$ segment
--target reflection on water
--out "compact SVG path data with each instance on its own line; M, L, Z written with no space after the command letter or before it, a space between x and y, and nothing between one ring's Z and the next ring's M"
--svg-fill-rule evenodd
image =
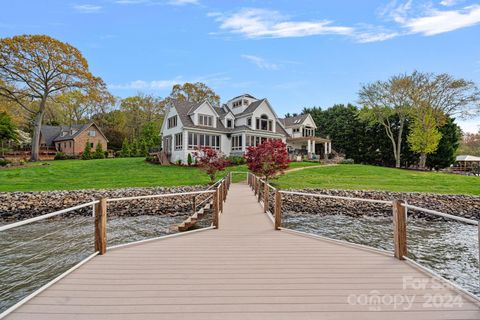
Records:
M93 253L94 249L94 221L92 217L70 217L45 220L5 231L0 233L0 313L26 296L47 283L80 261ZM162 216L145 215L130 217L111 217L107 223L107 240L109 246L165 235L174 232L170 227L183 221L188 215Z
M409 218L407 230L409 257L480 297L480 279L478 253L477 227L456 222L430 221ZM393 227L391 218L361 216L355 217L340 215L321 216L308 214L285 214L282 223L287 228L316 234L332 238L369 246L393 252Z

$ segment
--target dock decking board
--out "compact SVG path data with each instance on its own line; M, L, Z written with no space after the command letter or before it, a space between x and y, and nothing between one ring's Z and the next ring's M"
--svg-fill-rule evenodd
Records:
M477 304L462 296L462 305L425 306L431 295L458 296L457 292L449 288L432 288L431 283L423 288L403 288L403 276L428 281L429 276L404 262L384 255L334 243L274 230L273 226L247 185L233 183L220 220L219 229L159 240L108 251L106 255L96 257L11 313L6 319L34 319L39 320L76 319L80 320L183 319L213 320L244 319L284 320L319 319L480 319L480 310ZM349 304L347 299L353 294L372 298L378 296L400 296L416 299L407 311L402 306Z

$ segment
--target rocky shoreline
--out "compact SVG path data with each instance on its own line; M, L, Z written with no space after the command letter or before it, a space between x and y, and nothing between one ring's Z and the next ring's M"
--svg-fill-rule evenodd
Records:
M91 201L95 199L104 198L115 198L148 195L173 193L197 191L206 189L206 186L181 186L183 187L159 188L135 188L113 189L38 192L6 192L0 193L0 221L8 222L21 220L45 214ZM140 215L168 215L172 216L184 214L192 211L193 195L183 196L113 202L108 204L108 216L120 216L127 215L131 216ZM92 210L91 206L73 211L64 215L92 215ZM207 196L202 194L197 196L197 204Z
M182 186L184 187L138 188L38 192L16 192L0 193L0 221L9 222L21 220L63 209L104 197L112 198L196 191L207 189L205 186ZM467 218L480 220L480 196L430 194L426 193L411 193L323 189L293 190L294 191L381 200L389 200L396 199L405 200L410 204ZM282 210L285 214L345 215L354 216L392 216L391 205L379 204L337 199L304 197L293 195L283 195ZM109 216L162 215L174 216L192 212L192 196L173 197L137 200L133 200L109 203L108 212ZM92 215L92 208L82 208L65 215ZM409 216L434 219L434 217L417 211L409 210ZM197 204L207 196L200 194L197 198ZM270 201L271 209L273 209L273 195Z
M345 190L323 189L305 189L303 190L290 190L300 192L326 194L336 196L352 197L390 201L394 199L403 200L410 204L421 207L471 219L480 220L480 196L456 195L449 195L425 193L411 193L372 191ZM326 198L301 197L294 195L283 195L282 208L283 212L290 214L336 215L340 214L352 216L392 216L392 209L390 205ZM409 210L409 216L431 219L435 219L434 216L417 211Z

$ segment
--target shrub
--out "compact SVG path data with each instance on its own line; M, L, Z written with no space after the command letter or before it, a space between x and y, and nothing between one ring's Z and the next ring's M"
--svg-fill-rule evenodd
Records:
M352 159L348 158L350 159L345 159L340 162L340 164L354 164L354 159Z
M88 142L87 140L86 145L81 157L82 160L88 160L92 159L91 146L89 140Z
M6 166L11 163L11 161L4 159L0 159L0 166Z
M180 159L178 159L177 162L176 162L178 166L181 166L182 164L182 160Z
M66 154L63 152L57 152L55 155L54 160L66 160L67 158Z
M103 159L105 158L105 154L101 143L99 142L98 142L94 153L93 155L93 159Z
M210 178L211 182L214 183L216 178L216 172L224 170L228 166L229 162L226 158L217 151L211 148L207 147L203 147L194 153L196 160L197 165L204 171L205 171Z
M188 166L191 166L193 161L192 159L192 155L189 153L188 152L187 162Z
M227 159L230 163L232 165L242 165L246 163L246 159L244 157L240 156L231 156L227 157Z

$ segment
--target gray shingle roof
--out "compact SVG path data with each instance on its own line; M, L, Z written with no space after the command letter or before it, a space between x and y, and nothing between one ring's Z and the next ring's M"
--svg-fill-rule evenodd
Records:
M217 127L215 128L195 125L189 115L189 113L203 103L203 102L198 103L178 100L171 100L172 105L174 106L177 111L179 117L184 127L203 129L225 132L226 133L231 133L240 131L245 130L253 130L247 126L238 126L234 128L226 128L220 120L221 119L217 119ZM266 99L262 99L254 102L250 104L244 112L235 116L239 116L245 114L251 113ZM288 134L278 123L276 126L276 133L281 134L288 136ZM221 108L213 107L222 119L227 113Z
M281 119L279 119L285 127L287 127L302 123L308 116L308 114L302 114L304 115L300 115L293 117L289 117ZM297 121L299 122L296 122Z
M233 130L225 128L219 119L217 119L217 127L215 128L194 125L192 120L189 115L190 110L194 110L200 106L203 102L198 103L178 100L172 100L171 102L177 111L179 117L183 125L183 126L193 128L199 128L220 131L226 132L230 132ZM219 110L214 110L217 111Z
M71 140L73 139L82 132L88 128L93 124L92 123L90 123L81 125L63 126L59 127L61 128L60 135L56 137L53 141L60 141ZM61 136L62 131L63 132L67 132L67 134L63 136ZM75 132L71 135L72 132L72 128Z
M41 128L41 134L44 141L46 145L51 146L55 142L61 141L72 140L82 132L90 127L96 124L92 123L82 124L67 126L55 126L43 125ZM103 134L97 126L97 128L101 134L106 138ZM63 137L62 132L67 132ZM72 135L72 128L75 131Z

